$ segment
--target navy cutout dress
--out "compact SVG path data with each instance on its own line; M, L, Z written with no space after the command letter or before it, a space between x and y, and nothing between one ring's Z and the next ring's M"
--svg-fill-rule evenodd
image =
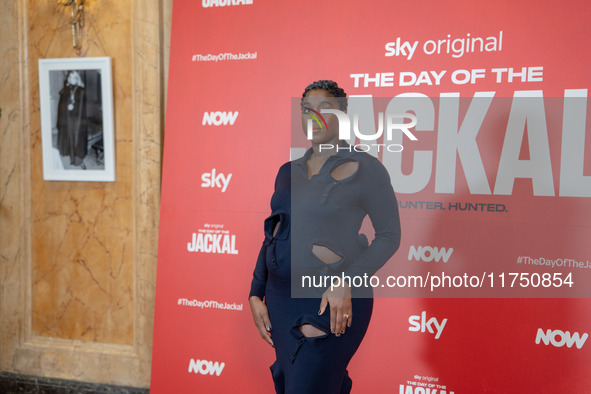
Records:
M330 333L330 312L328 307L322 315L318 315L321 297L326 288L302 288L300 275L373 275L394 253L400 244L400 225L397 204L388 173L381 163L369 154L343 150L327 159L319 173L308 179L307 161L312 153L311 148L303 158L285 164L280 168L275 183L275 190L271 200L272 213L264 222L265 238L254 270L250 295L264 299L268 308L277 360L271 367L276 392L290 394L314 394L349 393L353 384L347 373L347 365L363 339L369 324L373 307L372 289L352 288L352 326L346 329L346 333L338 337ZM325 264L312 253L313 244L325 246L342 258L334 264ZM349 161L358 162L357 172L348 178L336 181L331 175L332 170ZM368 214L375 231L375 237L371 244L359 232L363 219ZM328 333L317 337L305 337L298 328L305 324L310 324ZM279 221L277 233L273 237L273 230Z

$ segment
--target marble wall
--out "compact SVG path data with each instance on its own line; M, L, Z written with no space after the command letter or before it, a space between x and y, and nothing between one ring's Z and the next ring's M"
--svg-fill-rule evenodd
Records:
M116 157L116 182L68 182L43 180L38 76L38 58L75 57L68 11L55 0L8 0L3 2L0 20L0 132L0 370L22 374L143 387L149 386L159 203L167 45L162 45L169 36L171 0L86 0L81 57L110 56L112 61Z

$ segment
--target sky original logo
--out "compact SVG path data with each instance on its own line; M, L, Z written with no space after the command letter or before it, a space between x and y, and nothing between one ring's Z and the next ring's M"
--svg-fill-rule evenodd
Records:
M427 320L426 315L426 311L423 311L420 316L415 315L410 316L408 321L412 325L409 327L409 331L418 332L418 331L423 332L427 331L432 334L435 334L435 339L439 339L445 326L447 322L447 318L444 318L440 324L435 317L433 317Z
M345 149L352 150L359 152L368 152L373 149L377 148L378 152L381 150L386 150L390 152L401 152L403 148L402 144L392 143L384 143L378 144L374 142L383 137L385 141L393 141L393 132L400 129L411 141L417 141L417 139L409 129L415 127L417 123L417 118L411 113L398 114L390 113L378 113L378 128L373 134L367 133L362 133L359 126L360 118L358 113L352 113L353 120L352 124L348 114L342 111L334 109L322 109L318 112L308 107L302 107L304 114L311 116L307 121L306 133L308 141L313 139L313 134L314 122L320 126L321 132L325 132L328 128L327 123L322 114L332 114L337 117L339 130L339 139L349 141L358 138L360 143L345 147L336 146L337 150ZM319 150L335 149L334 144L320 144ZM410 120L410 122L405 122L405 120ZM353 129L353 135L350 133Z
M537 332L535 343L539 345L541 341L546 345L551 345L555 347L561 347L565 345L569 348L576 344L577 349L581 349L585 343L588 337L588 333L584 333L581 336L577 331L572 334L568 331L564 332L560 330L555 330L547 329L545 333L542 328L539 328Z
M450 257L453 252L453 248L438 247L424 246L420 246L416 247L413 245L411 245L409 250L408 259L410 261L414 260L418 261L429 262L433 261L438 262L443 261L443 263L447 263Z
M232 174L225 175L221 173L217 173L215 168L209 173L203 173L201 177L202 182L201 185L202 188L220 188L222 193L225 192L229 184Z
M203 117L202 124L204 127L205 125L214 126L227 125L228 123L233 126L239 113L238 111L230 112L213 111L211 112L205 112Z
M474 36L473 38L470 33L466 33L466 37L452 38L451 34L448 34L446 39L428 40L421 46L422 50L426 55L441 54L451 54L452 57L459 58L467 53L480 52L496 52L502 50L503 32L500 30L498 36L480 37ZM389 42L385 44L385 57L399 56L406 57L407 60L411 60L419 44L419 41L402 41L401 37L397 37L395 41Z
M225 366L224 362L220 363L216 361L217 362L207 361L208 360L191 359L189 364L188 371L190 373L198 373L204 375L213 375L220 376Z

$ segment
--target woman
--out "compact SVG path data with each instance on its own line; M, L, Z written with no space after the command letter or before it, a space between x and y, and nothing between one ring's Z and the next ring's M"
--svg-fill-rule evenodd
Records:
M302 289L302 275L335 276L373 275L399 247L400 227L396 201L387 171L377 159L368 154L356 152L338 137L338 120L335 115L320 114L322 109L347 111L346 93L334 81L315 81L305 89L302 98L302 123L306 131L309 119L314 117L311 138L312 146L302 158L285 164L279 169L271 202L272 215L264 221L265 237L254 272L249 300L255 323L262 338L275 348L277 360L271 367L276 393L300 394L315 393L350 393L352 382L347 373L347 365L361 343L370 321L373 305L371 288L350 288L346 284L335 288L322 287L314 299L316 288ZM370 218L375 231L375 238L369 246L366 237L358 234L363 220L367 214ZM307 298L292 298L291 290L298 288Z
M61 156L69 156L71 165L79 166L83 169L86 169L83 159L87 156L88 142L86 120L86 109L84 84L78 71L73 70L68 73L64 87L60 92L60 97L58 105L57 125L58 133L57 145Z

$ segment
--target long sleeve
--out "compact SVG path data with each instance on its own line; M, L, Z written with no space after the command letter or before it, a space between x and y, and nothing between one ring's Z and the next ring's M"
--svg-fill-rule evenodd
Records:
M271 215L264 221L264 228L265 238L261 247L256 263L253 275L249 297L253 296L257 296L262 299L265 295L265 291L269 273L267 265L267 256L269 247L275 247L271 242L275 239L287 239L289 232L289 217L291 164L288 162L280 168L276 177L274 187L274 192L271 201ZM277 234L273 234L275 226L278 222L282 224L277 230ZM269 253L274 254L274 249Z
M253 278L251 283L251 287L249 297L256 296L262 299L264 298L268 272L265 260L267 246L265 241L261 247L261 248L258 256L253 274Z
M360 190L360 200L362 207L370 217L375 233L375 237L371 244L358 259L350 264L345 270L345 274L352 276L365 274L372 275L382 267L396 251L400 245L401 231L397 202L388 173L384 166L376 160L371 160L365 168L359 168L364 172L359 174L363 180L363 184Z

